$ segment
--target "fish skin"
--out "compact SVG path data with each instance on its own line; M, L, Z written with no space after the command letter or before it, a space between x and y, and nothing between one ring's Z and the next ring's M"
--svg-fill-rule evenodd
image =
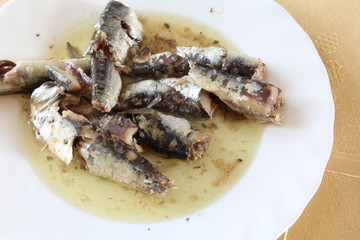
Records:
M142 25L134 11L128 7L117 1L110 1L101 14L99 21L94 27L94 33L86 53L93 55L101 51L105 57L115 62L125 63L124 62L127 56L129 48L141 41L143 37L143 32Z
M47 69L49 78L55 82L65 87L65 90L71 93L75 93L81 96L89 97L91 90L91 79L87 75L81 68L77 68L73 63L68 62L65 67L65 71L55 66L48 65L46 68Z
M131 119L125 117L118 113L116 114L106 114L101 116L95 117L90 119L91 123L98 128L100 128L110 132L112 134L113 134L117 136L123 141L128 144L131 145L135 144L136 142L133 137L137 133L138 129L137 125L133 123Z
M187 92L184 88L182 93L179 85L178 90L174 87L163 83L167 81L160 82L153 80L145 80L137 83L131 84L124 88L119 98L118 104L116 108L121 111L136 108L153 108L163 112L174 114L178 116L195 119L208 118L212 117L213 109L206 111L200 102L202 95L200 87L188 85L193 89ZM170 80L168 80L168 84L170 84Z
M176 46L176 52L164 52L151 55L148 62L139 64L130 61L126 64L131 70L127 75L143 78L154 78L156 79L172 77L181 77L187 75L190 69L189 62L195 62L203 65L207 65L235 76L243 76L257 80L262 80L266 67L264 63L260 59L251 57L243 53L230 51L219 47L194 47Z
M281 126L283 122L283 116L276 109L284 104L284 100L279 97L281 90L277 87L271 84L242 77L235 77L205 66L200 66L199 64L191 63L191 70L189 71L189 75L192 79L193 82L205 90L210 92L219 97L219 99L232 109L243 114L249 118L264 122L270 122Z
M93 37L90 41L87 53L91 55L92 100L92 103L94 107L103 112L110 112L112 108L116 105L121 89L122 85L121 79L115 68L115 63L123 64L128 54L129 49L133 46L138 44L138 42L142 40L143 31L142 26L135 13L128 7L117 1L110 1L101 14L99 21L95 24Z
M131 146L122 141L119 137L107 131L100 129L95 130L90 127L85 127L80 135L81 137L77 145L78 152L82 158L81 164L89 173L112 180L116 182L121 183L136 189L155 195L164 196L169 189L174 188L173 182L159 171L146 159L142 156Z
M104 58L98 58L92 57L91 69L92 75L92 88L91 92L92 98L92 105L97 109L103 112L110 112L113 107L117 104L118 98L120 94L122 83L121 78L119 74L116 70L114 64L111 60Z
M151 109L140 109L138 110L131 110L126 112L134 115L134 120L138 126L140 135L151 149L163 155L168 158L174 158L181 159L187 162L192 162L201 158L205 153L212 137L208 133L196 130L192 128L190 122L185 119L161 113L161 112Z
M45 142L50 151L57 156L68 165L73 158L73 143L83 125L89 124L86 118L69 110L62 110L60 107L61 103L67 96L64 94L65 88L50 82L46 82L39 87L32 93L30 101L30 123L32 124L36 134L37 139Z
M78 59L51 60L37 60L21 61L17 62L15 67L9 71L5 73L3 79L0 79L0 96L5 95L19 94L26 93L31 93L35 89L45 82L49 80L47 71L46 66L51 66L56 67L60 69L65 69L65 67L68 62L73 63L77 67L83 69L84 72L90 72L90 58L82 58Z

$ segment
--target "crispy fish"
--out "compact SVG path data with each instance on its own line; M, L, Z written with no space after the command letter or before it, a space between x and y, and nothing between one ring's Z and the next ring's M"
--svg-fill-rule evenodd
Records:
M119 98L118 106L116 108L120 110L125 110L137 108L153 108L163 112L169 113L184 117L197 119L204 118L211 118L216 106L213 102L208 93L197 86L188 82L185 77L181 79L164 79L159 82L154 80L146 80L131 84L124 88Z
M219 99L229 106L232 109L243 114L247 117L253 119L265 122L271 122L281 126L283 120L283 116L276 109L284 104L284 100L279 97L281 90L277 87L271 84L257 81L242 77L235 77L211 68L198 65L200 64L191 63L191 70L189 71L189 75L195 84L219 97Z
M122 85L120 76L115 68L115 63L123 64L128 54L129 48L137 44L142 38L143 33L142 26L136 15L132 10L121 3L113 0L109 2L102 13L98 22L95 26L95 30L87 51L91 56L92 100L93 106L103 112L109 112L116 105L118 97L120 93Z
M68 110L61 109L61 102L67 98L64 87L56 85L52 82L46 82L39 87L32 93L30 103L30 121L32 124L36 134L37 139L44 141L49 150L59 157L63 161L67 164L69 164L73 157L73 144L81 129L85 125L89 125L88 120L83 116Z
M0 68L3 76L0 80L0 95L6 95L24 93L31 93L32 91L43 83L49 80L48 73L46 66L56 67L60 69L65 69L66 64L70 62L77 67L83 69L84 72L90 72L90 58L82 58L78 59L52 60L40 60L20 61L16 63L10 64L9 61L5 61L8 64L4 64Z
M140 135L151 148L153 150L169 158L176 158L181 159L187 162L192 162L197 160L203 156L210 142L211 137L208 133L196 130L192 128L190 122L182 118L164 114L152 109L141 109L137 110L131 110L126 112L134 115L134 120L137 124L139 129Z
M169 52L158 53L150 56L148 62L139 64L135 62L130 62L126 65L132 70L128 74L131 76L145 78L181 77L187 74L190 69L189 63L190 61L209 66L235 76L243 76L257 80L263 80L263 75L266 69L265 64L260 59L251 57L243 53L228 51L226 49L217 47L190 47L178 46L175 53Z
M79 153L82 158L81 164L89 173L106 178L107 178L119 183L125 184L133 188L149 193L157 195L164 196L169 189L174 188L173 182L170 180L154 167L148 160L143 157L131 146L122 141L119 137L109 132L102 129L95 129L91 127L84 127L82 130L81 137L78 142L77 147Z

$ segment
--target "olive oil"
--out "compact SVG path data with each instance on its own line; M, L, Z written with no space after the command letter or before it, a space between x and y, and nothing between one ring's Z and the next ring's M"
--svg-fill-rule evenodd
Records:
M22 129L25 135L23 142L30 163L37 175L52 192L70 204L90 214L111 220L132 223L146 223L157 222L187 216L191 214L198 213L204 208L214 202L222 196L235 184L240 181L243 174L249 166L256 152L264 126L253 121L239 118L228 112L222 104L216 111L213 119L199 121L193 123L196 128L209 132L213 136L210 145L204 157L193 163L188 163L175 159L164 159L158 155L150 152L143 154L167 176L175 181L176 189L169 190L164 198L158 197L135 190L106 179L91 175L79 167L75 158L68 167L45 148L45 143L36 140L31 125L27 124L29 117L29 100L24 100L23 122ZM155 18L148 14L141 17L145 33L143 44L151 47L153 53L169 50L174 47L174 39L179 46L221 46L232 49L230 45L215 32L188 20L165 16ZM49 53L50 58L63 58L67 56L64 52L66 41L84 51L92 34L92 26L89 25L61 43L54 44Z

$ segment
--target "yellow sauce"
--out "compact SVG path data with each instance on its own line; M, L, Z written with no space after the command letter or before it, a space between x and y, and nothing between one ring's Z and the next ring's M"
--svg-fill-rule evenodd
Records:
M110 220L133 223L146 223L163 221L186 216L196 213L200 214L202 209L221 197L233 186L237 183L252 161L261 137L264 126L249 120L240 119L224 110L218 109L213 119L193 123L196 127L212 134L212 140L207 152L203 158L191 164L175 159L163 159L154 153L146 153L145 156L153 163L167 176L175 181L177 188L170 190L164 198L157 197L134 190L106 179L91 175L80 168L75 159L68 167L45 148L45 143L37 141L31 126L27 123L29 116L28 110L29 100L24 100L23 123L21 127L24 134L22 143L31 165L38 176L51 191L70 204L90 214ZM151 46L153 52L160 52L171 48L163 39L176 39L177 45L200 46L222 46L230 48L230 46L214 32L187 20L185 21L164 16L157 20L149 15L141 18L145 32L145 38L144 43ZM54 44L50 52L50 57L57 58L63 58L65 54L60 54L60 45L64 49L67 40L84 51L92 32L92 25L68 38L64 44Z

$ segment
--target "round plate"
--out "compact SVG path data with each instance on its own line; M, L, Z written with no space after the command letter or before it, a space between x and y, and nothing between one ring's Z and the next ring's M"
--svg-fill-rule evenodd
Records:
M270 125L266 126L260 146L253 163L239 182L222 198L210 206L192 215L189 222L183 218L154 224L125 224L104 220L87 214L69 205L50 192L35 175L18 145L21 135L18 126L20 106L18 97L9 96L0 98L0 108L2 112L0 120L0 148L2 163L0 170L1 205L0 212L0 239L7 239L98 239L102 238L141 239L275 239L297 219L318 188L332 147L334 115L334 107L327 73L310 39L286 11L272 1L232 1L186 0L169 2L165 0L141 1L130 0L123 2L136 11L161 11L169 15L174 14L189 18L214 28L242 50L252 56L261 57L268 67L267 79L282 89L286 104L283 112L286 120L283 127ZM52 0L12 0L0 9L0 28L2 32L0 40L0 59L43 59L48 44L87 21L93 21L108 2L103 0ZM36 33L41 33L41 37L36 37Z

